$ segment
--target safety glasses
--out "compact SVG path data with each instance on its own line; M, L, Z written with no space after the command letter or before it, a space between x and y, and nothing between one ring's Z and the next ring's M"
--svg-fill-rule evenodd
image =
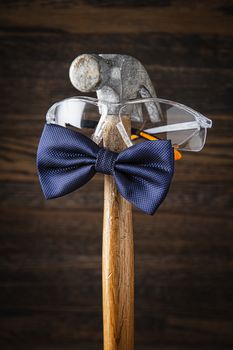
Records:
M48 111L46 117L47 123L51 123L66 127L76 128L81 132L90 137L98 144L102 141L102 134L108 115L114 115L119 119L117 126L127 146L150 139L151 140L161 139L170 140L173 146L176 150L191 151L200 151L203 147L205 143L207 131L212 125L212 121L194 110L182 104L168 100L157 98L136 99L127 101L122 103L111 103L97 100L97 99L85 97L72 97L54 104ZM127 115L131 120L132 135L129 137L124 128L122 121Z

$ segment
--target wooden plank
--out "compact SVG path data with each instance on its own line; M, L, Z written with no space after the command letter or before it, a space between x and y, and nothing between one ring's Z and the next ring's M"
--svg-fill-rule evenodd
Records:
M92 210L102 212L103 206L103 179L101 175L97 176L83 187L69 195L55 200L45 201L37 177L32 182L26 181L17 181L15 180L6 182L2 181L0 183L1 188L0 193L0 208L12 209L16 210L21 208L28 209L32 208L37 209L61 209L64 211L75 210ZM180 212L184 214L195 212L195 215L200 215L204 212L207 215L216 215L230 218L232 214L232 190L228 188L231 180L229 176L229 183L221 181L209 183L205 182L187 181L181 178L180 181L177 176L173 182L168 195L158 211L173 213Z
M231 181L232 177L232 138L229 130L224 126L219 137L218 136L220 132L217 128L210 131L205 149L201 153L184 152L182 160L176 163L176 169L174 181L194 181L204 183L222 182L224 178L225 183ZM14 134L18 132L17 127L15 131L10 132L11 136L1 136L0 165L1 171L0 176L0 180L5 182L12 181L33 182L38 181L36 173L36 151L39 140L39 136L35 138L30 136L20 138ZM40 134L42 131L43 125L40 125ZM102 179L99 174L96 179ZM230 117L228 124L231 124ZM214 135L216 129L216 138ZM221 125L219 121L219 126Z
M40 77L45 79L68 78L65 68L69 68L69 63L79 54L84 52L89 53L98 52L101 46L101 52L109 52L109 45L113 52L131 55L138 58L146 66L156 65L161 67L161 69L178 67L182 68L187 67L194 68L231 69L232 65L232 36L222 36L216 37L216 35L200 33L191 34L188 31L184 33L168 33L164 32L160 33L152 32L146 34L140 33L125 33L120 35L116 33L94 34L75 34L63 32L34 32L30 27L27 31L16 29L9 32L0 29L0 39L1 43L0 52L2 57L1 74L2 77L9 77L9 74L16 77ZM58 76L56 65L60 65L59 75ZM17 61L13 53L17 53Z
M109 50L109 44L114 52L125 52L139 58L145 65L160 96L183 102L207 113L231 113L232 109L232 73L231 69L232 55L232 37L222 37L220 42L215 35L150 33L144 38L142 34L129 34L122 37L115 34L107 35L91 35L51 34L47 35L39 33L31 35L24 33L2 33L0 37L1 43L0 53L3 61L1 72L0 86L3 94L3 100L1 106L1 113L24 114L25 119L29 113L33 115L35 119L42 118L51 104L55 101L78 93L73 89L68 79L68 72L69 64L76 55L85 51L90 52L98 51L100 46L103 52ZM17 51L17 60L14 58ZM29 99L32 103L28 103Z
M57 3L52 1L44 3L42 0L30 2L22 2L1 3L0 9L2 26L10 31L12 27L27 29L28 27L37 30L66 31L76 33L103 33L107 32L114 33L141 32L145 33L150 32L213 33L228 35L232 34L232 23L231 18L228 14L232 9L232 5L231 0L223 3L219 0L215 1L205 0L198 4L193 1L187 2L176 0L162 5L161 1L150 3L145 6L135 6L134 2L126 1L124 6L122 1L117 3L115 7L109 6L110 2L96 2L88 1L85 3L78 1L73 1L68 5L65 1Z
M0 341L3 346L8 343L21 345L25 344L33 346L33 342L28 339L28 335L32 333L42 337L38 341L37 345L41 346L46 339L46 344L59 344L64 346L78 344L75 346L81 346L86 343L90 343L89 335L94 323L101 323L98 314L89 311L85 314L77 312L73 312L73 314L55 313L32 312L31 315L27 313L21 317L11 316L9 311L8 317L4 317L5 323L3 326L4 338ZM212 346L213 349L219 349L219 346L230 346L232 339L231 332L232 322L226 322L220 323L216 320L204 320L200 323L198 319L188 320L184 317L177 318L172 316L167 318L149 317L138 315L136 322L142 317L143 324L149 328L143 330L139 328L141 332L141 336L136 335L137 344L147 346L160 342L160 334L163 333L167 340L162 342L163 346L190 346L191 343L194 346ZM91 345L96 347L96 349L100 348L101 342L101 330L92 330L92 340ZM81 316L84 321L77 332L75 324L78 320ZM5 332L11 324L14 326L11 331ZM167 329L164 328L166 323ZM56 333L56 341L54 338Z
M69 254L73 257L76 253L84 255L101 251L101 243L102 213L91 211L91 212L80 210L69 210L65 211L55 209L45 210L27 209L1 209L1 214L2 230L1 239L5 240L8 245L0 247L2 249L8 248L11 253L10 239L27 258L27 253L33 254L33 250L39 254L38 258L40 259L41 250L43 246L53 249L58 253L62 250L63 254L69 259ZM197 215L178 213L171 214L164 212L157 212L156 217L146 216L139 213L135 216L135 241L138 246L144 253L151 254L156 256L166 254L173 248L173 254L179 254L182 248L183 253L189 256L192 252L187 249L192 249L192 244L194 244L200 254L213 253L209 247L211 238L212 250L219 245L220 252L224 247L226 258L228 250L230 253L232 249L228 241L231 237L231 221L219 216ZM21 239L14 243L16 232ZM152 240L157 240L157 243L150 246ZM57 259L58 255L53 253L51 257ZM220 228L224 224L225 230L223 233ZM174 225L168 225L167 222L172 222ZM141 232L140 236L137 236L137 232ZM173 247L174 241L178 244ZM34 253L33 255L36 263L36 257ZM221 244L218 242L221 236ZM53 241L57 241L55 247ZM152 234L155 230L156 235ZM62 212L62 216L58 214ZM6 257L8 252L6 249ZM27 229L25 233L25 226Z
M231 100L232 88L231 84L233 72L229 70L221 70L207 69L203 70L197 69L189 70L191 69L172 69L166 68L155 67L147 69L150 75L153 83L158 90L158 96L185 104L203 113L210 114L231 114L232 108L232 102ZM31 79L23 78L9 78L6 85L6 79L0 78L0 85L4 99L1 106L1 112L6 118L8 114L15 116L23 115L21 129L25 124L24 120L30 115L34 115L35 120L44 120L46 112L52 104L65 98L80 95L71 87L67 77L64 79L49 79L49 80L38 78ZM218 91L215 84L213 84L214 80L220 85ZM32 127L30 124L32 133L35 133ZM68 74L68 66L65 73ZM1 126L4 123L2 119ZM7 126L4 119L5 127ZM11 106L10 111L8 106Z

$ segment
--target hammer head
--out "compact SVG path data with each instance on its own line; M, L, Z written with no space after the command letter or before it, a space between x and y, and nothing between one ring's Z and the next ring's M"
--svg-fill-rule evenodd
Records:
M115 54L84 54L77 57L72 63L70 69L70 79L74 87L83 92L87 92L96 91L99 100L108 103L109 111L112 114L117 113L117 108L113 103L120 103L124 101L137 98L156 97L153 85L143 65L136 59L130 56ZM156 106L154 108L150 105L149 112L151 119L158 120L158 110Z

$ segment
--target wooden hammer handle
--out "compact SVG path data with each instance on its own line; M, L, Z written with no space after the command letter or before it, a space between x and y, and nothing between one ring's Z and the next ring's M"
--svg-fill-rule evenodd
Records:
M133 240L132 209L131 204L120 195L116 187L113 176L105 175L104 184L104 207L103 230L102 272L103 304L103 320L104 342L104 350L133 350L134 344L134 255ZM104 146L109 149L117 152L122 150L126 147L116 127L116 123L120 120L115 116L108 116L103 135ZM123 123L130 134L130 120L127 118L123 118Z

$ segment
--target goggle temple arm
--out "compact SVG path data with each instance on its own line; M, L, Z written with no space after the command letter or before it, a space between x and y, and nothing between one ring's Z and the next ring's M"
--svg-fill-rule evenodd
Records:
M197 121L193 121L191 122L177 123L163 126L147 129L143 130L146 132L150 134L154 134L170 132L181 131L195 129L200 130L200 123Z

